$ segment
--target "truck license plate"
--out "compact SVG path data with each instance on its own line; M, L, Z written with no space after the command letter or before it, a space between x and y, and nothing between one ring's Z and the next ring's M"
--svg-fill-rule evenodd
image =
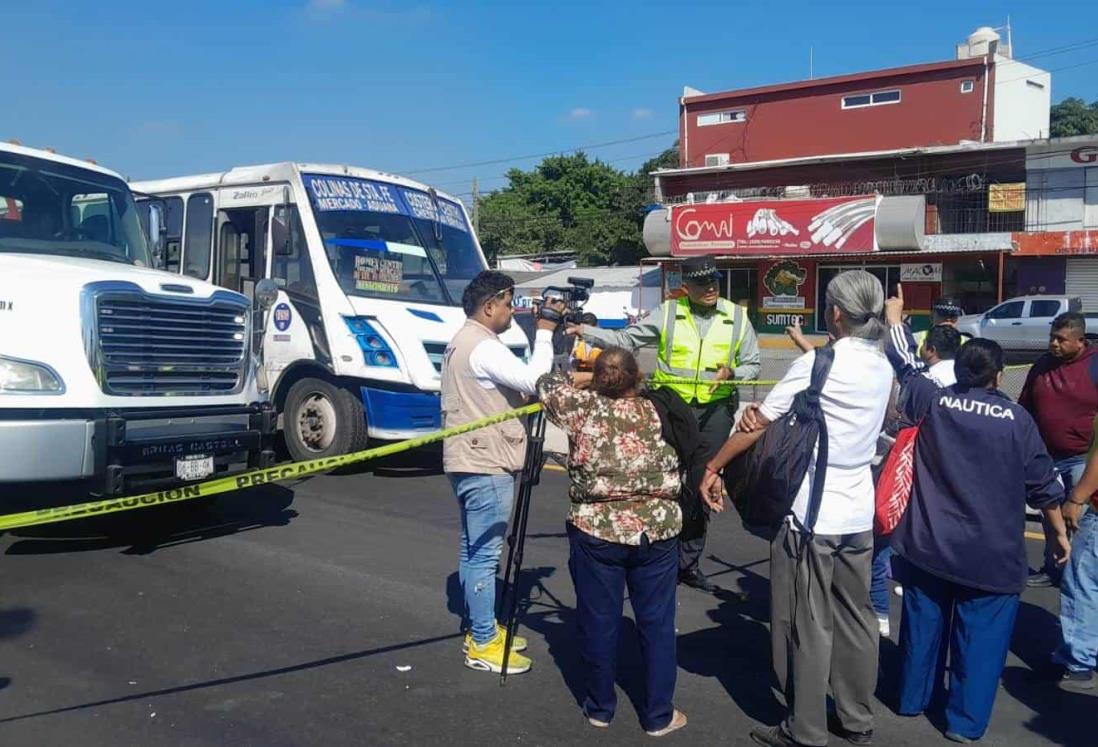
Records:
M214 473L214 460L213 456L198 455L176 460L176 475L178 479L185 481L193 481L205 479Z

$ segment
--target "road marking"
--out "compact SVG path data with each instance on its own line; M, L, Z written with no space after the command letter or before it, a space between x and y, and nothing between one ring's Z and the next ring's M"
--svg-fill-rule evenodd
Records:
M1027 531L1023 534L1027 539L1038 540L1044 540L1045 538L1043 533L1039 533Z
M567 472L567 469L557 464L550 463L546 463L543 468L548 470L560 472Z

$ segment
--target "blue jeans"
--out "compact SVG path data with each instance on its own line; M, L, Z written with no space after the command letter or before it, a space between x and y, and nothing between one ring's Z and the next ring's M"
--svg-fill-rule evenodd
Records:
M459 564L459 579L463 591L468 625L475 643L482 646L496 637L496 575L513 503L515 479L511 474L487 475L451 472L448 476L459 504L461 522Z
M1072 541L1072 551L1069 563L1064 572L1061 587L1061 620L1063 643L1053 657L1069 669L1078 672L1095 669L1098 655L1098 514L1091 506L1080 520L1080 528Z
M1008 651L1019 605L1019 595L989 593L942 579L901 560L897 565L904 588L903 614L900 633L901 665L899 712L903 715L917 715L925 711L935 690L943 680L948 648L949 691L946 710L947 730L972 739L979 739L987 729Z
M876 537L874 543L874 551L872 563L872 573L870 595L872 605L878 617L888 617L890 610L890 594L891 561L893 553L890 543L890 537Z
M612 720L616 706L615 686L619 628L623 612L624 592L627 586L639 637L644 668L644 696L638 707L642 727L648 732L666 728L673 716L673 697L677 673L675 618L679 555L678 539L674 538L650 543L644 538L640 547L602 541L567 524L570 545L569 566L576 592L577 620L580 653L586 667L584 713L589 717L608 722Z
M1074 486L1081 478L1086 466L1086 454L1067 457L1054 461L1054 467L1060 476L1065 488L1065 498L1069 497ZM1058 547L1055 538L1055 534L1042 514L1042 524L1045 536L1044 563L1043 571L1054 579L1059 579L1064 571L1056 565L1054 554Z

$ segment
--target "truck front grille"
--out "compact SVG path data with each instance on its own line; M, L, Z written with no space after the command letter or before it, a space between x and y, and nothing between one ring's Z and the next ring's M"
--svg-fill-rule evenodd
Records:
M196 396L235 393L243 387L248 356L249 310L244 299L222 291L205 300L176 299L137 292L102 292L94 296L95 335L91 345L91 358L103 391L108 394L126 396Z

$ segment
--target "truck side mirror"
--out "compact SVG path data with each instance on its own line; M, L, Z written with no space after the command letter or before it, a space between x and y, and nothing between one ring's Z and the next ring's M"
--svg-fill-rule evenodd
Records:
M167 231L164 219L162 204L154 203L149 206L149 237L154 269L164 269L166 264L165 259L165 238Z

